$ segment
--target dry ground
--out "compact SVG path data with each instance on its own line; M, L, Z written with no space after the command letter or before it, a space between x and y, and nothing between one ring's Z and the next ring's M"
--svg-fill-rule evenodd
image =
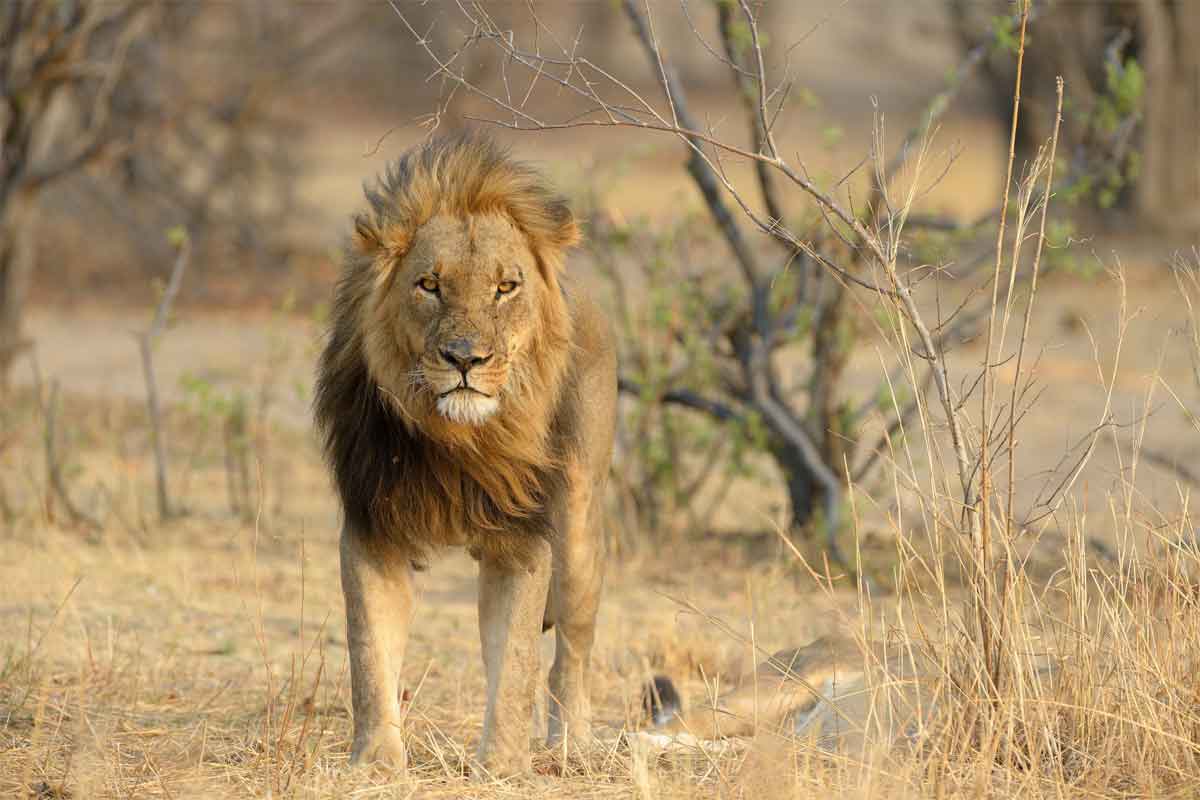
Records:
M187 516L159 524L145 488L147 467L135 408L72 394L62 415L81 424L69 436L80 473L72 482L81 506L110 508L101 533L43 513L22 513L5 527L0 593L0 796L70 797L359 796L445 796L529 794L529 786L468 785L463 778L464 752L479 736L483 682L475 620L474 562L460 554L449 556L422 578L422 604L406 663L413 773L409 779L344 775L350 731L344 628L338 579L333 498L307 434L275 433L271 465L290 464L264 479L286 481L286 489L268 484L271 501L257 521L238 520L225 510L219 454L204 449L173 477ZM777 563L749 561L704 543L685 560L647 551L612 566L595 658L597 722L611 732L637 723L640 684L653 668L688 678L701 668L711 676L741 673L750 651L683 609L672 597L691 598L745 630L753 609L759 641L776 647L831 631L854 606L853 596L829 597L795 589L795 576ZM613 746L568 767L566 777L556 753L539 752L537 769L546 776L535 796L626 796L632 787L628 754ZM20 506L42 491L35 416L25 394L26 421L6 455L4 474L9 501ZM710 766L685 758L654 779L685 794L718 780ZM177 419L175 447L184 448L190 431Z

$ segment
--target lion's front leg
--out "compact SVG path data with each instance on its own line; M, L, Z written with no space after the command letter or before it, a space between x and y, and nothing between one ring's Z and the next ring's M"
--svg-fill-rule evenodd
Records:
M530 768L530 746L534 693L540 678L539 642L550 575L550 546L542 540L532 548L531 558L525 567L510 567L485 553L480 561L479 616L482 649L488 688L483 732L477 756L478 763L492 776L504 776L527 772Z
M348 528L343 531L340 544L341 574L347 618L347 638L350 660L354 734L350 764L377 762L400 769L406 768L406 754L400 729L399 680L414 601L414 591L411 563L400 554L364 543L360 535Z

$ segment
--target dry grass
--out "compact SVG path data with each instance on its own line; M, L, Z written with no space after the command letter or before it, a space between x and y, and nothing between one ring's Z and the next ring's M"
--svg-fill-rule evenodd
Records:
M406 777L345 771L350 733L347 677L334 536L335 510L315 448L306 434L275 429L266 484L284 498L265 505L257 521L243 522L225 510L219 445L194 445L200 420L179 410L168 420L177 457L175 483L190 514L164 524L154 518L148 441L137 403L68 394L62 415L66 474L77 501L103 518L101 532L73 528L45 503L39 408L27 390L4 407L3 480L7 509L0 579L0 795L21 797L430 796L462 797L927 796L1190 796L1200 789L1200 559L1183 488L1179 512L1156 510L1133 481L1140 465L1120 454L1124 477L1100 503L1079 493L1052 517L1063 544L1033 564L999 551L1007 594L995 604L1002 669L995 687L970 633L968 593L954 578L956 543L938 532L938 510L890 518L900 543L894 595L874 599L844 588L825 591L781 547L774 558L738 549L727 540L696 541L681 557L640 549L613 566L602 617L593 694L602 744L583 756L537 751L533 779L506 783L470 780L465 758L480 733L483 685L474 618L473 563L451 556L428 576L408 664L410 771ZM637 724L640 683L654 670L679 676L693 700L736 683L762 650L799 644L827 632L849 633L929 652L943 670L922 691L935 713L909 742L860 754L830 754L807 741L764 737L721 754L654 754L624 745L615 734ZM1146 395L1147 406L1175 393L1186 408L1187 387L1160 388ZM1086 545L1102 529L1113 557L1098 560Z

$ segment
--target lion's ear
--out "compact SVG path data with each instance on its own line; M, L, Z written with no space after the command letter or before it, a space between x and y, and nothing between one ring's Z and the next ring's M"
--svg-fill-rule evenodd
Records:
M582 238L580 229L569 206L565 200L559 199L550 205L548 209L553 225L552 244L557 247L564 250L577 245Z
M352 236L352 244L354 251L364 256L376 254L382 245L380 233L367 214L357 214L354 218L354 230Z

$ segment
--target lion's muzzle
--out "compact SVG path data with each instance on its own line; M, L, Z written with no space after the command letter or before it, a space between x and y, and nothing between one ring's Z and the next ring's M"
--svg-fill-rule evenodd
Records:
M460 336L445 340L436 348L441 362L447 368L441 375L427 373L427 377L437 392L437 411L450 420L463 424L478 425L486 421L499 407L496 364L493 349L475 339Z
M457 338L444 343L439 350L440 357L451 366L459 370L465 382L467 382L468 374L472 369L486 364L492 359L494 354L491 349L482 347L472 340L465 338Z

